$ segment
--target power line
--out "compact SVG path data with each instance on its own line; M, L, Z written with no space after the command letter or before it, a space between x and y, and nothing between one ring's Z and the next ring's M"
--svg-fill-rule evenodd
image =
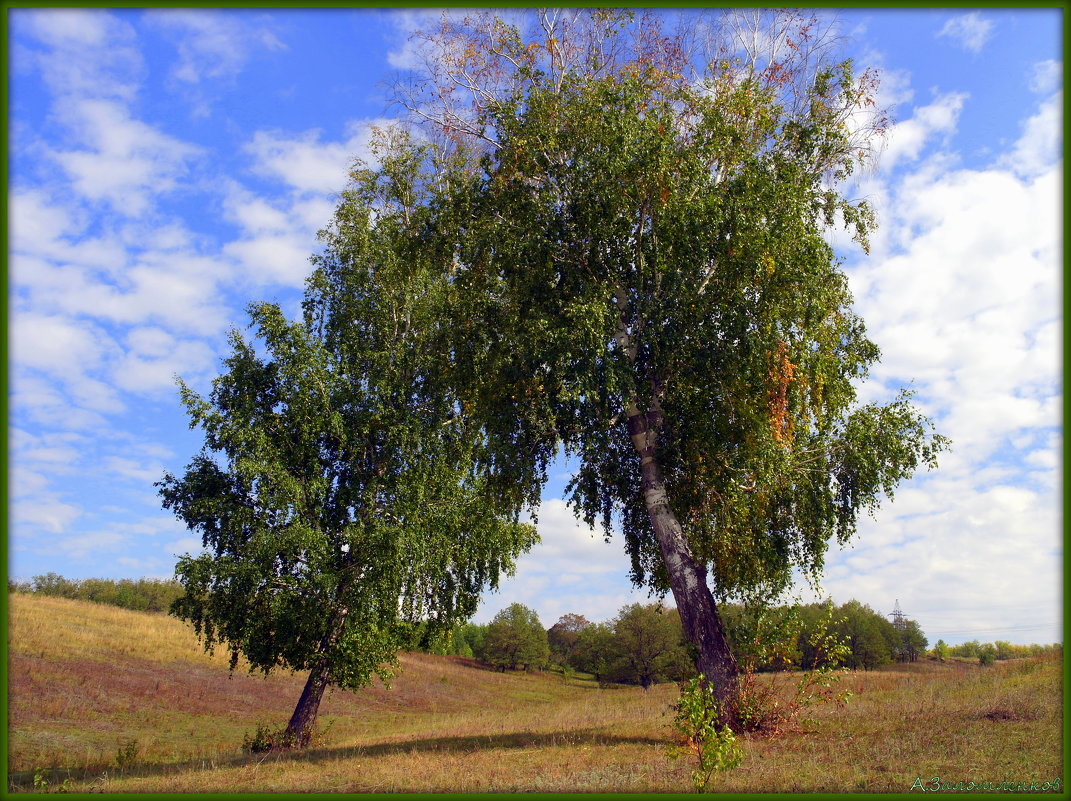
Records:
M930 631L940 632L946 634L954 634L958 635L969 634L1006 634L1012 632L1024 632L1039 631L1043 629L1049 629L1050 625L1043 624L1039 625L1021 625L1009 626L1005 629L959 629L951 631L942 628L938 625L929 626Z

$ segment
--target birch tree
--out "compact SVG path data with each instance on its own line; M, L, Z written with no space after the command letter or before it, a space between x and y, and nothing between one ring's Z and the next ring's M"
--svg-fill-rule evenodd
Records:
M848 199L838 188L869 153L882 116L873 112L874 75L829 59L808 18L774 15L742 54L732 26L712 27L706 42L719 59L697 65L689 42L695 28L666 34L655 16L597 12L538 12L533 37L501 19L483 15L426 34L430 77L407 88L401 99L459 161L437 177L424 228L450 278L454 379L464 412L479 422L486 440L481 462L505 503L536 505L548 465L562 446L580 466L568 490L572 506L586 522L623 535L634 583L673 594L686 635L696 648L696 663L730 717L737 668L718 611L718 602L752 592L772 593L790 583L794 569L817 581L829 541L848 542L861 511L871 511L921 466L933 467L945 443L904 392L887 404L859 404L856 390L880 354L853 308L846 278L827 238L832 225L845 225L865 250L875 220L865 203Z
M232 352L206 398L182 383L181 394L193 426L204 431L204 448L180 477L169 474L158 484L163 503L203 538L204 553L182 557L175 571L186 592L171 608L172 614L191 622L207 650L220 646L230 651L232 671L243 657L251 670L309 671L307 681L281 743L299 747L307 744L327 685L355 689L392 675L397 650L415 621L442 633L474 614L482 590L494 586L536 539L533 528L493 502L474 463L475 429L458 420L456 397L443 381L445 368L430 321L442 313L443 277L429 273L417 250L409 247L402 209L381 203L377 218L366 203L377 193L356 179L336 220L322 233L326 248L310 281L305 321L289 322L275 304L256 304L250 308L254 339L232 332ZM396 182L387 193L394 199L412 187ZM346 303L329 302L343 288Z

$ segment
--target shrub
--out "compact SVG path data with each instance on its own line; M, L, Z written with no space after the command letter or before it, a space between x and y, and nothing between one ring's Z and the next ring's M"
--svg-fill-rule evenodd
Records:
M251 738L248 733L244 735L242 747L243 751L254 754L261 753L267 753L273 749L284 733L284 730L277 730L263 724L258 724L254 735Z
M670 752L670 758L691 755L697 765L691 776L696 792L704 792L710 783L718 774L735 768L742 762L743 753L730 726L721 723L720 708L711 687L701 675L687 682L683 687L678 701L673 707L675 714L674 725L684 739L684 745L675 747Z
M755 666L769 662L788 649L799 631L794 608L786 616L783 612L770 620L760 611L755 616L754 634L749 651L752 656L744 661L735 697L729 715L741 731L760 731L772 735L795 726L802 711L810 706L830 702L845 704L852 694L848 690L836 695L835 686L845 669L838 667L850 657L851 649L848 638L841 634L840 626L844 621L837 619L832 602L828 602L823 616L809 626L808 645L812 667L802 673L793 696L786 703L780 700L771 685L758 682Z
M118 769L122 770L134 764L140 752L140 746L138 740L132 738L122 742L117 752L115 761Z

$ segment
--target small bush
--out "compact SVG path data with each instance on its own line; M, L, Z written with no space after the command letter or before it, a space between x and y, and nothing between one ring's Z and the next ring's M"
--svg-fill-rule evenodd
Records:
M836 685L845 669L839 667L850 655L850 647L838 630L834 607L830 602L823 617L812 624L808 646L810 650L812 667L803 672L792 698L782 703L771 685L757 681L757 665L774 662L787 652L798 635L799 619L796 608L790 608L772 625L768 625L769 619L761 609L755 616L754 633L747 652L749 656L743 663L736 694L732 700L729 716L739 731L775 734L798 727L798 719L805 708L833 701L843 706L852 695L848 690L836 694Z
M285 730L276 730L263 724L259 724L254 735L251 738L247 732L244 736L242 750L251 753L266 753L276 747L277 743L281 744Z
M712 780L720 773L736 768L743 759L743 751L737 743L732 728L720 722L721 716L719 706L712 689L701 675L684 684L679 700L673 708L676 714L674 724L685 740L684 745L673 748L669 754L671 758L690 755L695 759L696 767L691 776L696 792L704 792Z
M66 778L61 784L57 785L50 781L51 776L51 772L39 768L35 770L33 782L34 791L42 793L70 793L70 777Z
M132 738L121 743L116 755L116 766L121 770L134 764L140 752L140 746L138 740Z
M252 737L247 732L243 739L242 750L250 754L265 753L275 750L287 750L293 748L297 745L293 736L288 733L286 728L278 729L259 723L256 730ZM332 719L323 730L313 731L310 735L307 745L322 745L327 734L335 723Z

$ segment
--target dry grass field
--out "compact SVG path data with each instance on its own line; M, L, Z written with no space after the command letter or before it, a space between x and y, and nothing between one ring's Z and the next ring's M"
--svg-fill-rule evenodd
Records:
M225 655L204 655L188 627L167 617L60 599L11 594L9 616L9 791L57 790L120 792L505 792L690 792L689 763L667 759L675 685L600 690L592 683L549 674L496 673L460 658L405 653L391 689L377 686L354 693L330 691L321 708L320 734L307 752L249 755L241 746L261 724L276 728L286 724L305 677L228 674ZM898 669L847 675L841 683L855 694L846 707L822 707L797 732L773 738L743 738L744 763L713 782L715 792L906 792L915 781L1042 782L1063 779L1061 663L1017 660L986 668L964 663L917 663ZM787 685L791 676L761 677Z

